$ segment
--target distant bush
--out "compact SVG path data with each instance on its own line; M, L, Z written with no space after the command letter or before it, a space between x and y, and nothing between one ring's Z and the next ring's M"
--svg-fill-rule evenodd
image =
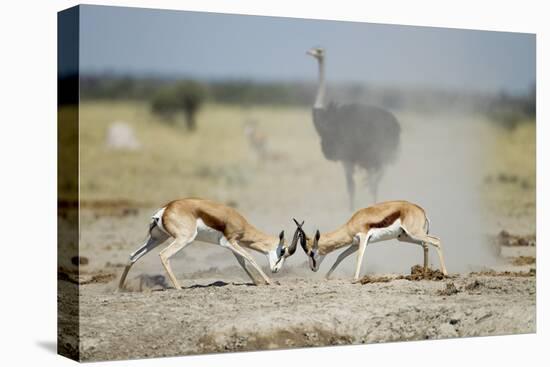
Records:
M151 106L152 112L160 116L165 120L174 123L176 115L183 112L186 123L187 129L191 131L196 129L196 114L200 108L206 96L206 89L200 84L193 81L182 81L174 84L161 87L154 95L151 102Z
M513 128L518 124L525 121L534 122L536 117L536 87L533 85L528 94L520 95L512 95L502 92L495 98L489 104L486 112L491 119L505 127L509 128Z
M249 105L256 104L263 105L267 104L276 105L307 105L312 103L314 96L314 88L309 85L297 82L292 83L270 82L254 82L243 80L231 80L233 81L214 82L209 85L210 94L212 99L218 102L224 103Z
M206 99L220 103L247 105L266 105L310 105L314 99L315 85L301 82L261 82L242 80L214 81L205 81L201 83L191 80L177 80L158 77L136 77L107 74L99 75L85 75L80 78L81 98L85 100L101 99L116 100L145 100L155 104L154 110L170 119L175 116L177 95L186 97L179 100L186 101L186 110L192 111L195 106L199 106Z
M196 127L195 117L202 104L207 100L218 103L239 105L312 106L317 88L317 81L259 81L239 79L225 80L183 80L176 77L146 76L135 76L115 74L96 74L80 76L80 99L85 100L136 100L150 103L152 111L162 117L164 121L176 123L176 117L183 112L189 130ZM367 85L359 83L331 83L328 88L329 99L338 103L367 103L384 107L394 111L406 110L422 113L473 113L484 114L494 121L504 126L511 127L522 121L534 121L536 112L535 99L535 85L524 95L514 95L504 92L497 94L478 93L469 91L424 87L406 88L401 86Z
M166 85L166 81L154 78L136 78L131 76L104 74L99 75L84 75L80 77L80 95L82 99L99 99L97 100L105 99L112 100L116 99L125 100L149 100L159 87Z

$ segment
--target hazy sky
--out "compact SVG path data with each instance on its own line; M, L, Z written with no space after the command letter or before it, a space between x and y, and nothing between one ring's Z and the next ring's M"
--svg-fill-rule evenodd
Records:
M317 77L317 69L313 59L304 54L311 46L323 46L327 53L327 82L355 81L369 83L389 83L395 85L423 85L475 89L491 91L504 88L510 91L522 91L535 81L535 36L531 34L458 30L452 29L386 25L363 23L219 14L115 7L83 6L81 10L81 72L105 72L177 74L210 79L237 78L268 80L311 80Z

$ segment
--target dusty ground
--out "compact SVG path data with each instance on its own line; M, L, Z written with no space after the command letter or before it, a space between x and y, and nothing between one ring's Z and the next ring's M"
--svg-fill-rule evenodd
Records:
M140 260L130 271L127 292L115 293L117 281L128 256L144 240L150 215L167 200L188 196L205 196L233 205L258 227L274 235L284 228L289 239L293 232L292 216L306 220L306 231L334 229L349 217L341 165L323 160L308 109L239 108L224 106L207 106L200 116L198 133L191 136L158 124L142 105L90 103L81 107L81 179L80 253L84 258L79 271L69 261L61 262L60 286L70 288L80 282L79 305L61 298L62 307L67 307L67 325L80 313L81 359L86 360L118 359L230 351L426 339L535 332L535 273L501 275L500 271L526 272L535 267L535 203L534 124L525 124L513 131L501 129L476 116L465 122L461 116L426 116L399 114L404 136L399 160L386 171L380 190L381 200L402 198L418 202L428 210L432 225L432 233L442 237L447 266L454 277L438 281L394 279L422 260L422 250L417 246L399 244L394 241L368 247L362 273L374 277L388 277L390 281L350 284L355 257L345 260L329 282L322 279L337 254L329 255L318 274L310 272L300 249L273 279L278 285L253 287L231 254L215 246L195 243L176 255L171 264L184 288L181 292L169 288L157 255L162 246ZM105 130L113 120L128 121L144 146L137 152L115 152L104 147ZM272 148L281 155L276 161L257 162L244 137L241 123L251 117L258 118ZM372 200L364 185L358 187L359 206L367 206ZM438 267L437 255L430 251L430 267ZM258 256L259 262L267 273L265 259ZM214 138L220 144L204 146Z
M85 285L80 300L82 358L88 360L116 359L249 350L415 340L535 332L535 277L463 275L440 281L418 281L398 280L382 283L352 284L347 280L320 281L309 278L283 278L277 285L256 287L242 280L231 281L226 274L224 282L219 277L188 280L186 289L114 294L109 292L100 291L101 285Z
M126 240L143 237L139 223L144 221L150 210L140 209L134 214L118 216L99 216L92 226L97 251L84 243L79 274L68 271L68 275L61 283L71 286L80 282L79 306L81 347L80 355L83 360L121 359L189 354L399 341L524 333L536 332L536 294L535 265L527 256L504 259L492 270L484 268L482 272L455 274L446 279L413 281L402 279L405 273L381 273L372 271L374 261L368 258L364 284L351 284L351 265L335 271L335 279L326 281L322 278L333 258L328 258L319 273L312 273L308 268L300 251L280 274L269 274L264 258L257 259L275 283L270 286L254 286L239 267L229 253L212 245L197 243L173 260L173 267L184 289L176 290L170 287L160 265L156 251L137 263L130 273L124 293L115 291L128 251L136 240ZM521 238L503 234L494 237L494 241L503 249L521 251L534 259L534 248L530 238L525 247ZM110 227L122 226L125 231L116 231Z

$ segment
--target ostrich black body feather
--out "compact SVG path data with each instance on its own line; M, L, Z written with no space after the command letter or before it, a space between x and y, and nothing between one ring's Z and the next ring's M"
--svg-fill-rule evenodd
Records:
M392 113L376 106L353 104L339 106L331 102L326 108L313 108L313 119L315 128L321 139L321 145L323 154L327 160L346 162L369 170L378 171L396 158L400 140L400 125Z

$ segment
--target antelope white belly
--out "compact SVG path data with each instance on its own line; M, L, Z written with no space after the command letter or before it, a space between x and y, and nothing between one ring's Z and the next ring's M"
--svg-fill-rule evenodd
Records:
M377 242L391 239L396 238L401 232L401 222L398 218L394 223L387 227L381 228L373 228L369 230L369 243L373 242Z
M204 223L202 219L198 218L197 221L197 234L195 240L203 242L211 243L216 244L220 244L220 238L224 237L223 233L208 226Z

